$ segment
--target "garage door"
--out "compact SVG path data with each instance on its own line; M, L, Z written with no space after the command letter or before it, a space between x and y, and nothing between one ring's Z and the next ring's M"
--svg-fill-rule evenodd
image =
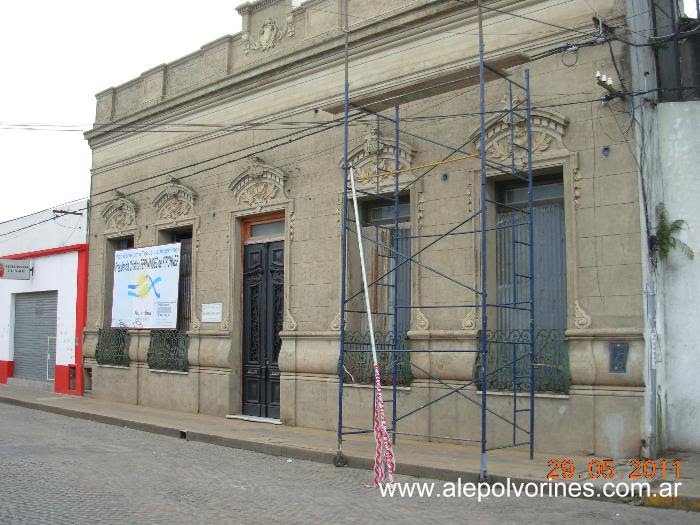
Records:
M53 378L55 359L56 329L57 321L57 291L19 294L15 295L14 360L14 376L19 378L45 381L49 378ZM47 369L49 374L47 378Z

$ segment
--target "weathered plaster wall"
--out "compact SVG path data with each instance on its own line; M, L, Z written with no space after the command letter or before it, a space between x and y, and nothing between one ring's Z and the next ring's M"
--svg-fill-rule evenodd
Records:
M664 320L662 337L665 342L662 357L662 374L658 381L662 391L662 402L665 414L666 428L660 429L666 438L668 448L700 451L700 393L697 388L697 372L700 368L700 326L692 321L694 312L700 307L700 266L697 261L691 261L677 251L672 251L667 263L661 263L660 270L659 298L663 309ZM677 237L693 249L696 255L700 254L700 210L695 199L688 197L695 192L700 180L697 164L697 153L700 149L700 102L663 103L658 106L658 135L664 139L659 142L659 158L661 167L663 199L671 220L682 219L687 222L687 227Z

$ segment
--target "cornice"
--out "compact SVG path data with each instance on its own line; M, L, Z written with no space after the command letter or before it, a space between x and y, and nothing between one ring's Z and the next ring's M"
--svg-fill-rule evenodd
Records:
M344 31L337 28L304 40L297 46L269 54L257 61L247 63L237 68L233 67L226 77L204 85L195 86L177 95L172 95L151 106L137 110L95 127L84 134L92 149L110 144L134 132L122 128L167 125L168 121L205 108L223 100L229 100L262 87L288 80L290 76L301 76L313 70L342 62L344 49ZM398 12L394 11L354 25L350 35L350 56L361 55L372 49L389 45L395 42L409 40L423 33L427 33L451 24L476 20L474 10L465 11L461 3L449 1L424 4L413 4ZM212 132L195 139L189 138L182 143L213 139L219 132ZM224 40L235 41L240 39L241 33L220 38L202 48ZM514 0L504 0L499 7L517 4L523 5L533 3ZM187 57L183 57L170 64L158 66L150 71L180 63ZM110 168L102 166L92 171L94 173ZM536 44L542 38L534 38L528 41ZM114 92L115 88L109 88L101 93ZM547 34L547 41L557 33ZM129 86L133 80L121 85Z
M130 133L120 129L124 127L155 125L166 119L171 119L179 115L252 90L261 85L268 85L289 76L292 68L295 75L341 61L343 57L344 43L344 30L338 28L306 39L300 45L268 55L256 62L248 63L239 68L233 67L226 78L204 85L197 86L181 94L170 97L152 106L135 111L93 128L83 134L92 148L108 144L111 137ZM350 34L351 56L363 54L373 47L386 45L398 40L404 40L447 24L475 18L472 12L464 12L459 4L450 2L409 6L400 12L388 13L379 18L361 22L354 26ZM132 84L142 76L128 81L117 87L104 90L100 93L107 93ZM168 68L187 59L191 54L164 66ZM219 40L241 38L239 34L223 37ZM384 38L378 43L377 38Z

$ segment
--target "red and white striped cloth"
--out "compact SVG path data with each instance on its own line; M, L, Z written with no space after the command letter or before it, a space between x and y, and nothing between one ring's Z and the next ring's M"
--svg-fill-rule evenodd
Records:
M375 400L374 423L375 447L374 480L374 486L393 484L394 480L395 464L391 441L387 429L386 422L380 377L379 364L374 364L375 388Z

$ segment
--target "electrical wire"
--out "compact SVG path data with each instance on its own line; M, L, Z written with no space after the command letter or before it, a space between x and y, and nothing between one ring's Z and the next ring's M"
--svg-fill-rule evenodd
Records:
M274 144L268 147L246 154L238 158L226 161L216 165L178 177L179 180L191 177L198 174L213 170L224 165L239 161L283 145L284 144ZM145 181L164 176L185 168L178 168L178 169L156 175L117 187L95 193L92 197L119 190L125 186L142 183ZM287 139L286 145L317 134L328 129L322 128L293 139L289 138L292 135L298 134L299 132L274 139L267 140L263 143L276 142ZM56 219L51 217L32 224L28 225L6 232L0 233L0 237L6 236ZM166 185L169 181L165 181L154 185L124 194L124 197L128 197ZM88 206L71 211L83 211L89 208L93 209L99 206L111 203L112 199L96 203L90 203ZM234 153L243 151L260 146L256 145L240 149L235 152L230 152L225 155L230 155ZM201 163L208 162L214 159L209 159ZM342 119L337 125L342 125Z
M534 22L567 31L581 34L585 36L591 36L596 33L586 32L572 28L533 18L519 14L492 7L487 4L482 4L482 8L488 11L497 12L501 14ZM528 13L537 12L542 10L557 7L549 5L537 10L535 10ZM469 3L465 0L455 0L461 3L465 4Z
M188 178L249 157L284 145L290 144L328 130L330 127L311 131L304 135L291 139L288 135L264 142L266 143L289 139L283 144L275 144L254 152L245 154L240 157L181 176L177 180ZM167 175L183 168L178 169L158 174L151 177L99 192L94 194L93 197L118 190L130 185L142 183L147 180ZM55 219L55 216L32 224L27 225L8 232L0 233L0 237L9 235ZM543 106L539 108L557 107L575 104L583 104L597 102L602 102L602 98ZM157 184L136 190L124 195L126 197L131 196L160 187L169 183L165 181ZM627 96L639 96L661 90L655 89L646 91L623 94ZM111 203L111 199L101 202L91 203L89 209ZM479 116L479 112L465 114L456 114L450 116ZM484 112L490 114L503 114L505 110ZM322 154L340 146L336 145L321 151ZM362 115L354 114L353 121L359 121ZM244 151L258 146L258 145L244 148L236 152ZM82 211L89 208L85 207L73 211ZM209 162L215 159L209 159L198 164ZM343 125L341 120L337 126ZM306 158L319 153L315 153ZM539 109L534 107L531 109Z
M202 128L215 128L225 131L240 131L232 128L241 127L249 127L270 125L270 122L262 122L250 121L245 123L235 124L220 125L214 124L192 124L188 123L166 124L166 126L171 127L179 126L183 127ZM95 129L99 127L112 127L116 130L128 132L134 131L147 132L156 132L160 133L171 132L183 133L183 130L161 130L147 129L155 127L154 124L132 125L124 125L116 123L94 123ZM37 128L45 125L38 123L12 123L0 122L0 129L24 129L33 131L44 130ZM589 36L591 35L573 29L560 26L513 13L508 13L491 7L492 10L520 18L524 18L528 20L539 22L543 24L576 32ZM363 65L375 60L384 59L389 56L406 52L426 44L419 44L416 46L412 47L365 61L355 63L352 67ZM573 47L583 47L589 45L595 45L594 41L593 42L577 43L568 44L547 52L549 54L555 53L561 50L569 50ZM83 127L75 126L67 126L61 127L57 125L47 130L49 131L86 131ZM315 124L315 122L303 121L283 121L276 124L279 125L288 125L292 126L296 125ZM446 31L448 35L438 40L455 36L467 34L473 34L468 30L466 31ZM286 90L304 83L317 80L324 77L316 77L284 88ZM545 7L531 12L536 12L554 7L557 5ZM528 35L532 33L509 33L513 35ZM491 25L502 23L502 21L494 21ZM411 25L405 31L419 26ZM567 0L558 4L571 2L573 0ZM541 47L539 43L530 47ZM98 131L112 131L108 129L101 129ZM489 9L486 3L483 8ZM500 0L494 0L493 4ZM463 0L456 0L465 3ZM411 82L415 82L412 78Z
M407 52L421 46L433 44L434 42L461 35L468 34L474 34L469 30L463 31L446 31L446 35L430 42L418 44L408 48L399 50L374 58L363 61L357 61L349 67L353 68L363 66L374 61L384 59L391 56ZM267 96L299 86L310 82L314 82L331 75L335 74L335 72L329 72L327 74L307 79L290 85L288 84L278 90L260 95L251 99L247 99L246 103L263 96ZM433 23L432 21L427 21L421 24L400 24L408 26L404 29L392 35L393 36L399 35ZM127 127L119 124L109 123L103 124L95 124L95 126L102 126L113 127L120 130ZM567 0L558 4L537 10L532 12L541 11L565 3L569 3L573 0ZM363 42L363 48L376 41L383 39L385 37L378 37L377 39L367 42ZM538 43L527 48L525 50L537 47L541 47L542 43ZM494 21L486 26L502 23L504 21ZM216 110L211 112L206 113L202 116L211 114L221 110ZM290 70L286 70L286 77L290 77ZM507 53L495 54L492 58L500 56ZM152 127L152 124L143 124L144 127ZM245 127L249 123L244 123L240 125ZM296 66L293 70L304 66ZM471 6L471 9L476 9L476 6ZM524 35L531 33L517 33ZM494 0L493 4L500 0ZM96 127L94 131L99 131Z
M45 209L35 211L22 216L3 221L0 221L0 225L18 220L32 216L37 214L56 209L60 209L80 201L88 197L83 197L49 207Z

